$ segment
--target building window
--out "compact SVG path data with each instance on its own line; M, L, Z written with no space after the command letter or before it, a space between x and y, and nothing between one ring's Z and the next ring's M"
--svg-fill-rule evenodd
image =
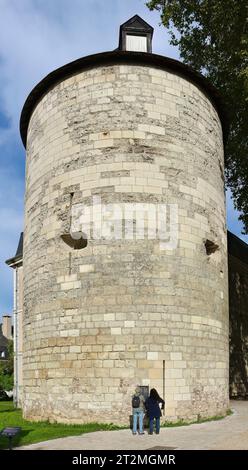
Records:
M147 52L147 38L146 36L142 36L132 35L127 34L126 37L126 50L128 51Z

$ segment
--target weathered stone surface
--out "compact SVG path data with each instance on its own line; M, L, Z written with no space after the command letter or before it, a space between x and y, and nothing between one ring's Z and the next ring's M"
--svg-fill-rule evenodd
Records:
M166 419L193 418L224 413L228 405L228 313L227 268L222 131L218 114L204 93L186 79L160 69L131 65L101 66L82 72L54 86L38 103L32 115L28 129L24 258L24 411L26 418L36 420L45 419L68 422L99 421L126 423L130 408L130 397L136 384L148 385L163 393L163 360L165 368ZM75 252L62 241L61 235L69 229L71 205L81 202L89 203L92 195L100 195L103 203L154 203L177 204L179 217L179 242L175 250L161 250L159 240L89 240L86 248ZM220 248L208 257L205 247L206 239L215 242Z

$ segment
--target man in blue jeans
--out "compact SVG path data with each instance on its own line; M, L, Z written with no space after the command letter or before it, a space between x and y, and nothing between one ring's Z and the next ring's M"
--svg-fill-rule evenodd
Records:
M132 398L132 403L133 423L133 435L137 435L137 423L139 423L139 435L144 434L143 427L143 422L145 410L145 401L143 396L140 392L140 391L139 387L136 387L135 392Z

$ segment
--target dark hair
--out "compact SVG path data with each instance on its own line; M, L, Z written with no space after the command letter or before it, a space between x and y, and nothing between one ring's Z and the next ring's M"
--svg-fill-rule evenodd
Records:
M155 390L154 388L150 390L150 397L151 399L156 401L161 400L161 399L157 391L156 392L156 388Z

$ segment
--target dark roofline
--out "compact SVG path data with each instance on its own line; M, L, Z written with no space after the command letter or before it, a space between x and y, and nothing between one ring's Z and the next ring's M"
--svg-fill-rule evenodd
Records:
M141 29L145 29L153 34L154 28L150 25L142 18L138 15L137 14L135 15L125 22L120 26L120 30L123 29L132 29L132 23L136 21L140 22L140 24L144 27Z
M18 263L22 262L23 254L23 232L21 232L19 239L17 250L15 256L5 261L6 264L10 266L20 264Z
M224 142L226 141L229 125L228 126L227 112L221 96L217 89L202 75L183 63L174 59L155 54L148 53L113 50L115 51L105 52L88 56L78 59L55 70L49 74L37 84L28 96L23 107L20 120L20 131L23 144L26 148L26 143L28 127L31 116L34 109L37 104L48 91L58 83L78 72L80 72L95 67L119 64L127 64L148 66L168 70L175 72L198 86L208 97L217 110L222 123Z
M248 265L248 244L242 240L237 236L229 231L227 232L228 246L228 255L231 255L237 258L244 263Z
M17 265L21 263L22 263L23 257L21 256L19 257L14 257L7 260L5 262L8 266L12 267Z

